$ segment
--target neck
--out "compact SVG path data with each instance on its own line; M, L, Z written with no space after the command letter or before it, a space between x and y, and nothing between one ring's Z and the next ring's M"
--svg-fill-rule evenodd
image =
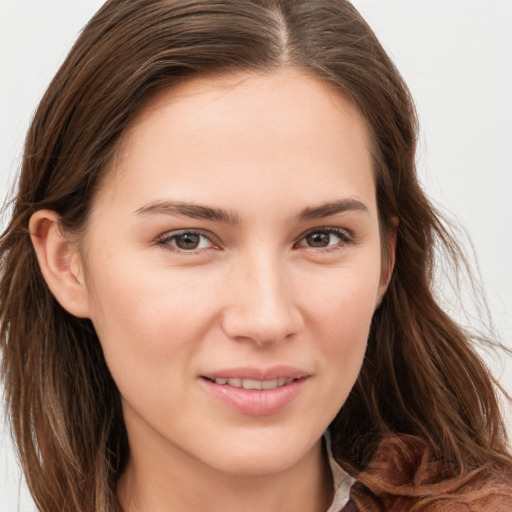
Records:
M299 462L292 467L277 473L261 475L240 475L223 473L208 467L184 453L173 451L172 458L168 458L165 452L156 453L132 451L128 465L119 482L118 493L124 512L165 512L173 510L224 512L244 510L244 512L294 512L298 510L306 512L315 512L328 509L333 495L331 471L320 440Z

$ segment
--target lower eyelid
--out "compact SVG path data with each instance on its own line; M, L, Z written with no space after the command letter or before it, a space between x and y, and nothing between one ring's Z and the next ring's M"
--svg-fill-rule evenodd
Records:
M212 237L205 233L197 230L185 230L178 230L169 232L161 236L156 239L156 243L161 246L177 252L193 254L211 249L217 247L218 244L214 241ZM211 246L204 248L192 249L188 250L179 248L174 245L171 245L172 240L175 240L176 238L186 234L193 234L198 235L204 239L208 241Z
M308 232L301 236L296 243L296 246L300 242L304 240L309 236L313 234L318 233L334 235L340 238L340 243L345 244L350 244L355 242L355 237L351 233L346 230L341 229L337 228L319 228L321 229L312 230ZM336 244L332 246L327 246L323 248L314 248L316 247L302 246L309 248L317 250L322 249L327 250L329 247L334 248L338 244Z

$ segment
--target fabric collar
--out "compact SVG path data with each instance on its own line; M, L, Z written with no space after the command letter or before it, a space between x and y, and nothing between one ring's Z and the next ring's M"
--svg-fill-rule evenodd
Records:
M334 495L333 501L327 512L340 512L345 506L349 500L350 494L350 490L355 481L355 479L345 472L335 460L332 452L330 431L326 430L323 436L333 479Z

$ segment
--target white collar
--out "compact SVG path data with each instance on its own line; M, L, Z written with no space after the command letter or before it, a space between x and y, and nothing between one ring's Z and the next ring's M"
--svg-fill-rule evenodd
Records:
M332 453L330 432L327 429L324 433L325 446L327 451L329 463L333 479L334 493L334 497L330 507L326 512L339 512L342 510L349 500L350 490L355 481L356 480L343 470L335 460Z

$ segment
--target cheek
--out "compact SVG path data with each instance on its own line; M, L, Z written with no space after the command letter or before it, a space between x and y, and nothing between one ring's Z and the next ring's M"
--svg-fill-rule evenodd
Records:
M316 329L320 328L325 335L325 339L349 343L352 338L355 342L362 338L366 340L371 320L376 307L380 286L380 260L373 253L363 254L354 262L349 262L345 265L326 271L309 276L308 285L303 285L296 290L301 296L305 316L309 316L310 322L316 324Z
M346 399L358 376L365 354L370 327L375 308L379 287L379 265L365 266L359 271L338 270L332 277L313 289L308 289L307 298L309 321L305 323L310 326L310 336L322 353L325 366L322 370L329 376L329 384L335 412L339 409Z
M330 301L326 303L320 316L321 324L317 330L322 334L318 338L326 355L326 363L336 367L342 369L346 379L355 381L365 353L369 331L374 309L374 295L373 290L368 293L361 289L347 289L330 294Z
M95 272L91 277L91 319L101 342L107 363L120 389L125 380L148 380L165 374L166 379L189 370L186 363L193 352L199 349L198 341L202 339L215 312L215 295L207 291L212 287L194 285L191 280L175 272L144 269L144 266L118 260L118 264L110 266L104 263L94 265Z
M355 384L360 373L366 351L371 316L359 317L350 316L348 310L346 315L341 316L337 325L329 337L330 343L324 347L325 362L326 366L323 370L327 377L325 398L325 408L328 413L329 424L342 408Z

